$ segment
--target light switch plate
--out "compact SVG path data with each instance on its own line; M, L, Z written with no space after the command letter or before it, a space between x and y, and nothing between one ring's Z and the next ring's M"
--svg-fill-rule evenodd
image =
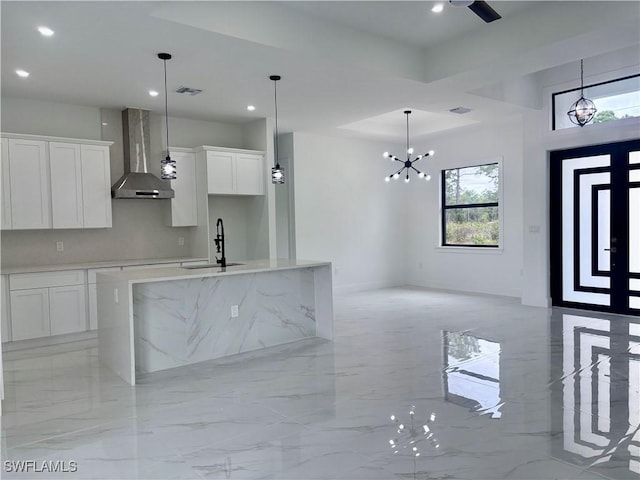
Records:
M58 241L57 243L56 241L56 249L59 253L60 252L64 251L64 245L62 241Z

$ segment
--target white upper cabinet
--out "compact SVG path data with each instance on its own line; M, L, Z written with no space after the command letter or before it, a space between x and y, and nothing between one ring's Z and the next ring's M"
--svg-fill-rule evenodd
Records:
M110 228L112 224L112 214L109 147L104 145L86 145L81 145L83 209L84 228Z
M264 195L264 189L263 156L258 154L237 154L236 159L236 193L248 195Z
M9 171L9 144L8 139L0 139L1 152L0 165L1 188L2 190L0 197L0 228L4 230L12 228L11 215L10 180Z
M206 150L207 166L208 194L264 195L264 180L263 155L258 152L224 151Z
M11 199L11 217L13 229L46 229L51 227L50 186L49 166L47 150L48 145L46 141L17 139L11 138L9 142L9 171Z
M223 152L207 151L207 182L209 194L231 194L235 193L235 153Z
M176 166L177 178L171 181L171 187L175 193L175 197L171 199L170 219L167 224L174 227L197 226L197 220L196 153L194 152L183 152L170 150L172 159L176 161Z
M53 228L83 228L82 175L81 150L79 144L50 142L49 147L51 178L51 190L52 224Z
M30 135L7 134L8 138L2 138L2 229L105 228L112 226L111 208L109 142L41 137Z

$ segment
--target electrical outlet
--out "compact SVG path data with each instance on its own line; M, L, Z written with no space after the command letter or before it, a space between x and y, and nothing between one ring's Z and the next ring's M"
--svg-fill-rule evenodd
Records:
M119 303L119 295L118 288L114 288L114 303L117 304Z
M238 305L232 305L231 308L231 317L233 318L237 318L239 315L239 309Z
M58 241L57 243L56 241L56 249L59 253L60 252L64 251L64 245L62 241Z
M184 237L180 236L179 238L178 236L178 245L180 246L184 246Z

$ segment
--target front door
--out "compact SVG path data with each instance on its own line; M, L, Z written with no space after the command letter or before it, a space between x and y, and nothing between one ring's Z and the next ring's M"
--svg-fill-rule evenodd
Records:
M640 140L630 141L551 152L551 292L553 305L621 313L640 314Z

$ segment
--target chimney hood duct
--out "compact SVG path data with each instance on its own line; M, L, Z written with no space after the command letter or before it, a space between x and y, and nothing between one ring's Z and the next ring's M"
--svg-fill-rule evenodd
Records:
M149 111L135 108L128 108L122 111L122 116L124 151L124 174L112 187L112 198L125 198L158 199L172 198L176 195L168 183L160 179L147 171L147 158L150 153L149 118Z

